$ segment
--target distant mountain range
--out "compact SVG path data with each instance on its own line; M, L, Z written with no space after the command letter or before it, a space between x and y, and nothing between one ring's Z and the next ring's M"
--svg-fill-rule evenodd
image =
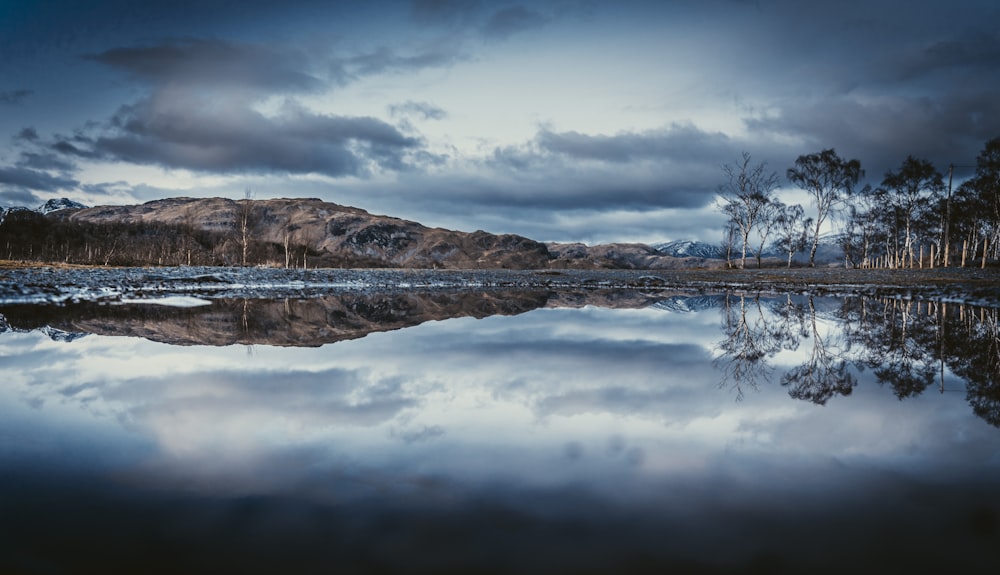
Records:
M725 259L725 252L721 243L715 244L694 240L679 240L651 244L651 247L661 254L679 258L694 257L708 259ZM821 236L816 256L816 263L827 264L841 261L843 253L838 243L838 237L834 235ZM787 260L787 254L767 248L761 256L766 259L779 259L783 261ZM800 263L808 263L808 250L803 250L793 255L793 262ZM738 260L739 250L734 250L733 258ZM748 258L754 257L748 253Z
M1 258L111 265L263 265L281 267L378 267L477 269L493 268L532 269L649 269L716 268L724 266L724 253L720 245L690 240L665 242L653 244L617 243L592 246L576 243L541 243L518 235L447 230L315 199L232 200L223 198L170 198L137 205L88 207L68 199L50 200L35 209L19 207L0 210L0 238L7 251ZM827 257L825 248L820 261L837 261ZM781 254L767 253L766 258L783 258Z
M677 257L696 257L710 259L725 259L725 254L720 244L710 244L705 242L694 240L678 240L651 244L651 247L662 254Z
M32 211L41 214L46 215L53 212L65 209L80 209L88 207L83 204L64 198L58 199L51 199L34 209L23 207L18 207L6 208L0 207L0 224L2 224L8 213L19 211Z

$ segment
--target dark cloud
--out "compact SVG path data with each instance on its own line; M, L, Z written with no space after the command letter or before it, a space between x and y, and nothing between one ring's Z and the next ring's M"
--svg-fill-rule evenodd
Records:
M361 77L387 73L398 73L423 69L449 66L466 58L457 47L447 43L443 43L409 54L401 54L387 47L382 47L371 52L350 57L334 59L330 65L334 76L342 84Z
M439 438L445 435L445 430L440 425L428 426L424 425L417 429L410 430L394 431L392 435L399 438L405 443L410 444L428 442Z
M46 171L17 166L0 167L0 185L45 192L49 192L76 188L80 184L76 180L51 174Z
M54 171L65 173L76 171L78 166L53 153L26 152L22 152L17 164L19 166L37 170Z
M94 184L81 184L80 189L89 196L110 197L118 197L134 195L138 197L143 189L147 187L142 185L137 186L133 186L124 181L119 181L115 182L106 182ZM165 190L157 190L155 194L151 195L149 199L166 197Z
M902 78L917 77L935 72L946 71L951 74L958 70L980 74L1000 74L1000 33L993 31L976 31L958 37L939 41L931 45L921 52L913 56L910 62L902 68ZM995 77L991 80L996 83Z
M15 105L19 104L34 93L32 90L22 89L9 91L0 91L0 105Z
M941 98L890 96L870 100L840 97L785 104L776 115L746 119L748 129L764 137L775 134L793 137L804 142L799 153L809 153L832 147L845 156L858 158L866 169L869 179L877 181L890 169L895 169L907 155L928 159L942 171L950 163L972 163L986 141L1000 134L1000 103L995 94L985 93L977 94L953 94Z
M543 27L552 19L548 16L520 5L500 9L491 15L482 28L482 32L485 37L493 39L505 39L514 34L520 32Z
M308 57L302 52L270 46L243 44L213 39L197 39L191 38L150 46L114 48L87 58L131 73L154 84L187 85L203 89L207 87L244 88L285 93L319 90L325 83L316 76L304 71Z
M415 0L412 5L411 18L420 24L444 26L453 30L464 28L489 40L504 40L517 33L541 28L551 23L555 17L578 11L585 12L584 3L565 2L557 3L555 12L551 14L539 11L521 4L495 6L496 2L485 2L477 0Z
M72 143L66 139L58 139L50 145L51 149L64 155L75 156L82 158L89 158L94 159L99 157L99 154L87 149L87 144L91 143L89 139L82 137L76 139L76 144Z
M290 93L314 91L328 85L313 69L323 69L326 78L341 85L363 76L449 65L459 54L444 43L406 55L385 47L353 57L316 57L291 49L218 40L182 39L149 46L117 48L91 56L91 60L125 71L150 84L149 95L123 107L102 126L84 131L75 138L59 138L51 147L64 155L214 172L249 172L314 173L332 176L362 176L377 170L404 170L417 163L433 162L434 158L421 151L422 141L377 118L328 115L308 111L286 97ZM285 105L275 114L265 115L254 107L265 98L286 95ZM427 105L412 104L406 110L439 117L442 112Z
M38 140L39 137L37 131L32 127L25 127L17 133L14 137L15 141L19 141L32 142Z
M443 24L447 25L466 24L474 20L482 9L483 2L479 0L413 0L411 8L411 17L417 22L423 24Z
M889 3L873 3L862 10L843 7L844 14L828 13L833 4L814 9L839 34L832 36L820 29L799 7L789 6L790 14L775 14L777 24L794 22L815 38L805 39L800 32L773 35L775 56L764 69L776 82L766 89L770 103L766 112L750 112L743 118L751 136L799 142L797 155L834 147L841 155L860 159L870 181L879 182L887 170L896 169L909 154L929 160L943 171L949 163L972 163L985 141L1000 134L1000 36L986 21L996 20L997 8L993 3L964 4L965 12L980 14L981 21L965 20L954 11L947 19L949 26L940 26L925 14L940 12L934 2L923 2L901 12Z
M585 134L573 131L558 132L548 128L540 129L533 141L523 145L497 148L487 163L501 181L506 177L511 180L508 186L499 185L494 200L484 196L483 201L510 202L544 208L591 210L610 209L698 208L711 204L720 176L720 166L735 160L745 150L764 161L775 158L782 160L790 156L787 147L767 138L749 141L701 130L693 125L674 125L661 129L637 132L622 132L611 136ZM779 172L785 167L782 161L770 161Z
M426 120L440 120L447 117L447 112L441 108L425 102L408 101L401 104L393 105L388 108L391 116L416 116Z
M202 109L189 107L185 95L172 102L169 94L163 94L122 108L99 134L93 136L87 147L60 141L56 148L64 153L79 156L96 155L110 160L214 172L253 172L316 173L330 176L365 175L376 169L400 170L409 167L408 152L417 151L421 144L418 139L404 135L392 125L371 117L347 117L317 114L289 104L276 116L266 116L248 107Z
M482 211L496 217L516 212L523 215L511 218L515 220L530 212L538 212L530 217L551 220L557 214L611 210L648 210L675 208L698 208L712 204L719 168L712 165L705 174L696 167L686 173L672 173L669 168L651 169L647 166L608 169L604 167L570 167L558 161L550 163L538 162L529 170L513 172L505 171L503 166L488 165L474 172L409 176L404 189L386 188L381 192L400 202L408 197L419 203L421 209L436 213L470 217L472 213Z
M734 154L738 148L726 134L705 132L692 125L679 125L675 124L665 129L641 132L625 132L612 136L582 134L574 131L564 132L555 132L545 129L541 130L537 137L538 146L543 150L577 159L624 163L645 159L655 159L675 161L703 161L707 158L718 158Z
M9 207L20 206L18 207L36 206L44 202L41 198L32 192L26 189L10 189L0 185L0 205L5 205Z

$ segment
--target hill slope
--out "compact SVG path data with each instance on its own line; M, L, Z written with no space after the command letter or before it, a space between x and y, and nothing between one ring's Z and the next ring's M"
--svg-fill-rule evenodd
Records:
M244 243L248 262L294 266L370 266L426 268L536 268L548 266L549 254L545 245L517 235L495 235L480 231L469 233L427 227L415 222L369 213L363 210L313 199L232 200L221 198L174 198L127 206L106 206L60 212L67 222L94 225L126 224L133 225L156 225L189 229L215 237L213 253L228 263L243 264Z
M0 222L0 244L6 248L6 259L112 265L263 265L281 267L375 267L465 269L666 269L723 266L722 261L694 253L677 257L643 244L544 244L519 235L447 230L316 199L233 200L222 198L191 198L179 197L132 205L84 207L69 201L51 201L37 210L15 209L6 211L7 222Z

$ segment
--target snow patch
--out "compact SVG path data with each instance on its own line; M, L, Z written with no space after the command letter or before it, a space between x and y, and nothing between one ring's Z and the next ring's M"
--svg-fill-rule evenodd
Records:
M158 305L183 308L198 307L200 306L211 305L211 301L204 299L191 296L166 296L166 297L142 299L124 299L119 302L121 304L141 304Z

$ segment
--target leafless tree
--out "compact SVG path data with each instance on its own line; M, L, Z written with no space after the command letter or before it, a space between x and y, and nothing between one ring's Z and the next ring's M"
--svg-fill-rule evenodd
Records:
M750 153L743 151L741 161L735 164L724 164L722 169L727 181L720 185L718 191L719 198L717 204L720 210L729 217L729 222L739 232L742 249L740 268L745 268L747 251L750 246L750 237L765 216L769 205L774 199L773 195L778 186L778 178L775 172L768 173L765 161L752 165Z
M818 247L822 226L839 208L841 204L853 193L853 189L864 173L858 160L846 160L837 155L832 148L817 153L799 156L796 160L794 167L787 170L787 178L810 194L816 209L816 216L814 222L813 238L809 261L809 266L815 266L815 255Z

